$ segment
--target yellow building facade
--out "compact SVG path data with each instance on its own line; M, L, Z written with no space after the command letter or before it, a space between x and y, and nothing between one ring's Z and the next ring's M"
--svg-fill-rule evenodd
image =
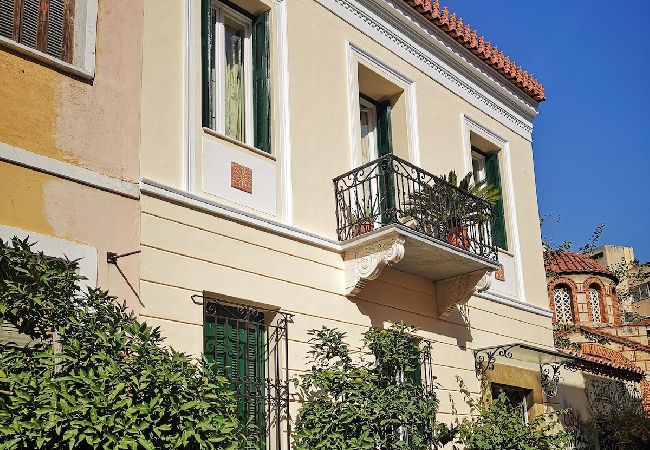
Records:
M139 2L123 4L93 0L73 2L29 2L17 0L2 3L0 13L0 203L0 237L5 241L15 236L36 242L34 248L56 257L80 258L80 273L87 278L86 285L108 289L137 309L138 271L139 265L137 255L120 261L119 268L107 263L107 252L121 254L139 250L139 152L140 138L142 6Z

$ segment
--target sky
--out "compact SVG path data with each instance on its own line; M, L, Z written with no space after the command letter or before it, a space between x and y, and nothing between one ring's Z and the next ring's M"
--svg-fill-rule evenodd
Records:
M555 242L572 241L575 249L587 242L600 222L607 225L599 243L634 247L636 258L643 262L650 260L650 138L642 134L650 132L650 0L548 0L443 0L440 4L447 5L475 29L536 77L544 86L547 100L541 104L538 117L534 121L533 146L540 216L548 216L542 233Z

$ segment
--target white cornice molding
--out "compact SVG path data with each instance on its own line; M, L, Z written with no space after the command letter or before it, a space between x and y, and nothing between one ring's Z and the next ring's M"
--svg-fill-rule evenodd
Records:
M156 198L185 207L230 220L273 234L337 253L344 253L347 247L338 242L303 230L289 225L258 216L254 214L223 205L217 202L206 199L194 194L143 178L140 182L140 190L142 195ZM475 296L509 306L519 310L532 313L546 317L551 317L552 313L548 310L540 307L504 297L482 290L487 287L483 283L479 283Z
M130 198L139 199L139 189L138 184L126 181L113 177L85 168L51 158L3 143L0 143L0 160L73 181L82 184Z
M537 103L516 92L516 88L510 85L498 74L488 67L482 68L474 64L460 45L456 46L434 26L425 22L424 18L418 16L402 2L389 0L316 0L323 6L401 57L408 62L471 104L528 140L532 140L532 121L537 113Z

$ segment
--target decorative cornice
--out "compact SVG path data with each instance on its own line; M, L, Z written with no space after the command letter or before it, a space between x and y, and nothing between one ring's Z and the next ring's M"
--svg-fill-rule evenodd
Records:
M544 101L545 99L543 86L531 75L507 56L495 46L485 40L484 36L478 36L477 31L472 28L454 13L450 13L447 7L440 8L439 0L405 0L411 7L425 18L463 46L478 58L490 66L527 95L539 102Z
M502 83L493 76L470 63L467 57L457 53L421 24L406 16L404 9L412 12L412 8L400 0L399 5L392 2L371 0L316 0L321 4L353 25L359 27L348 19L354 18L361 21L368 29L363 31L381 35L408 55L411 62L430 76L480 109L527 139L531 139L532 127L532 120L537 114L537 103L524 94L519 95L513 91L520 91L508 82ZM426 22L424 18L410 14ZM342 8L349 14L343 14Z
M363 288L367 281L377 279L385 267L389 267L401 261L404 256L405 250L404 245L405 241L400 238L390 238L372 244L359 249L354 252L351 259L346 260L345 279L345 295L351 297L355 297Z
M445 318L453 311L456 306L467 303L472 296L477 292L483 292L490 288L491 271L483 270L472 272L436 282L436 296L438 317Z

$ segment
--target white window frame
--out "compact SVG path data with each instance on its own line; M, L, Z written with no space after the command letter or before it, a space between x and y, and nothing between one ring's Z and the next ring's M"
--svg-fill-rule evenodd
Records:
M359 96L359 105L360 111L358 124L359 126L359 152L360 158L362 158L361 149L361 142L362 138L361 131L361 123L360 116L362 108L366 108L368 112L368 120L369 128L368 137L369 141L368 156L368 161L359 160L363 165L378 158L377 139L376 131L377 129L377 108L375 104Z
M98 252L96 248L91 246L78 243L63 239L4 225L0 225L0 238L6 241L10 240L14 237L21 239L29 238L29 242L33 244L32 250L37 252L41 251L44 255L55 258L67 258L71 260L78 260L78 271L80 275L84 276L87 280L81 280L77 283L80 288L96 288L98 275Z
M250 146L254 146L253 113L253 101L252 66L253 62L252 51L252 20L248 17L223 4L214 2L212 7L215 20L213 33L214 39L215 71L213 109L215 113L215 126L218 133L225 134L225 68L226 64L225 55L225 29L224 25L226 17L244 28L244 71L243 75L244 85L244 139L243 143Z
M485 156L484 156L473 150L471 151L472 165L472 172L474 175L474 162L477 162L478 167L479 179L474 179L474 183L480 182L486 179Z
M84 79L92 79L95 75L96 53L96 35L98 8L98 0L76 0L75 5L73 62L69 63L6 37L0 35L0 46L8 47L19 53L26 55Z

